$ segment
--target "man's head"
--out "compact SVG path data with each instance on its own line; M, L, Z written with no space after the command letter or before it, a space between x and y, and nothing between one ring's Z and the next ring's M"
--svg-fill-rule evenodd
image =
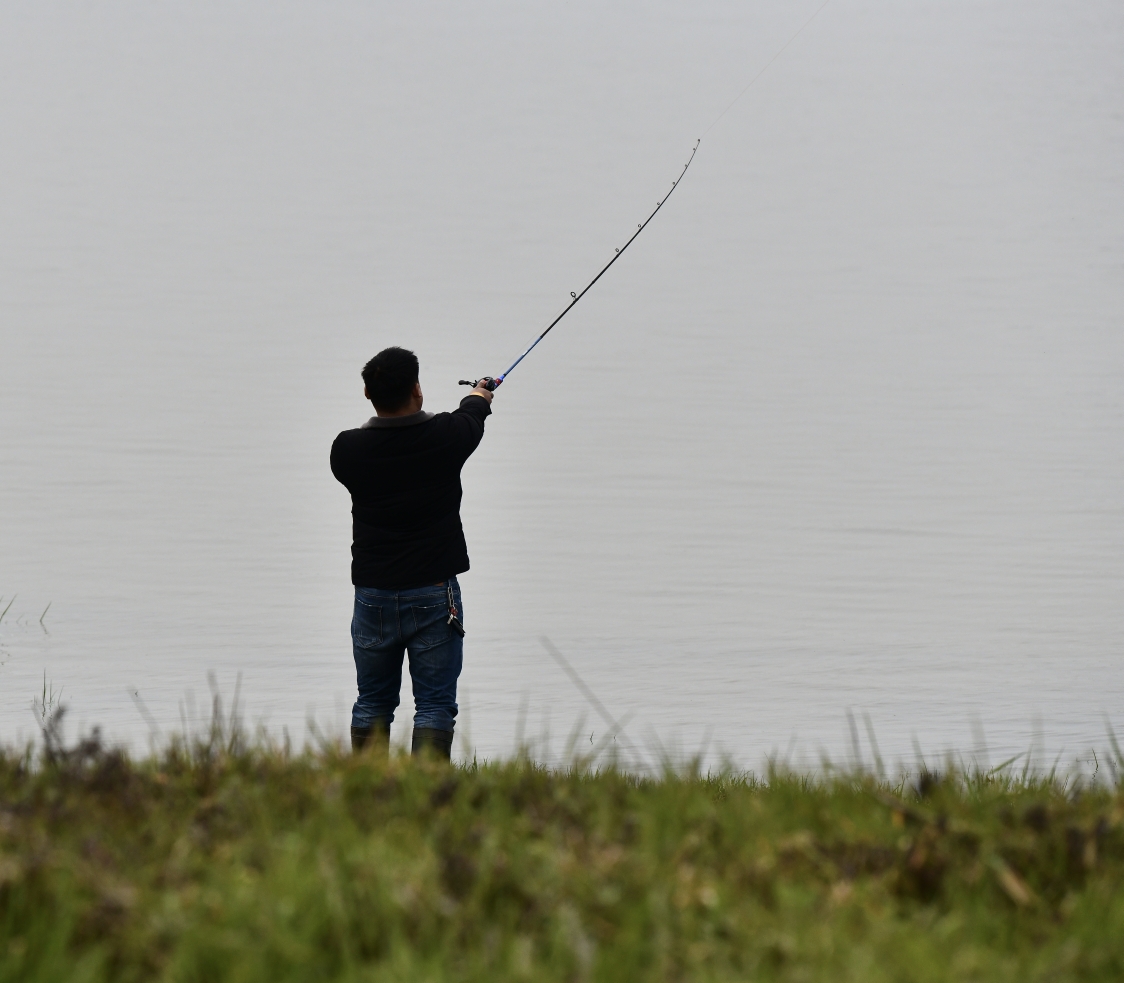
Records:
M365 386L365 394L380 415L398 414L407 411L412 412L420 410L422 397L419 381L419 364L416 355L411 351L398 347L389 347L380 352L363 367L362 376Z

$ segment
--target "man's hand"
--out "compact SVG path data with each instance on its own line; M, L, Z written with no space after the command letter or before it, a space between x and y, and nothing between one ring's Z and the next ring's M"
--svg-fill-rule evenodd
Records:
M470 395L478 395L486 398L490 405L493 393L503 381L502 377L496 378L485 376L476 380L475 383L469 380L460 380L459 384L474 386L474 388Z
M470 394L481 396L491 403L494 391L502 381L485 376L476 380L476 385Z

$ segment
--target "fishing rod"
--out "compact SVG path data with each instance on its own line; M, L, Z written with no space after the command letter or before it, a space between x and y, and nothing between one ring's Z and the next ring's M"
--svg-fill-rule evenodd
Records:
M512 364L508 369L497 377L486 377L476 380L460 380L458 384L484 388L493 392L512 371L562 319L610 268L651 221L673 192L686 173L701 142L700 137L678 178L672 182L671 188L663 198L658 201L655 208L645 221L639 225L622 247L616 249L614 255L580 293L571 291L571 300L552 322Z

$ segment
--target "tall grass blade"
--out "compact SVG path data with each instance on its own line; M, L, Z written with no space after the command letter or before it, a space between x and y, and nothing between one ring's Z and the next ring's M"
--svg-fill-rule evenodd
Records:
M991 769L987 773L988 777L1001 772L1016 761L1024 756L1028 752L1020 752Z
M857 727L854 718L852 711L848 707L846 714L852 749L852 770L857 773L864 771L864 764L862 758Z
M881 756L872 721L870 717L869 713L864 712L863 717L875 764L877 777L881 780L885 780L885 772L883 760Z
M613 729L629 744L630 750L634 750L632 745L615 719L553 643L547 637L541 636L540 642L551 656L567 675L608 726Z

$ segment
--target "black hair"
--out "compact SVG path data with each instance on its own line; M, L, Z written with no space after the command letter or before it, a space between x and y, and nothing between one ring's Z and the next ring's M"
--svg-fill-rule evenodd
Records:
M365 365L361 373L370 399L377 410L396 412L406 406L410 399L414 386L419 382L419 362L414 352L398 347L389 347L380 352Z

